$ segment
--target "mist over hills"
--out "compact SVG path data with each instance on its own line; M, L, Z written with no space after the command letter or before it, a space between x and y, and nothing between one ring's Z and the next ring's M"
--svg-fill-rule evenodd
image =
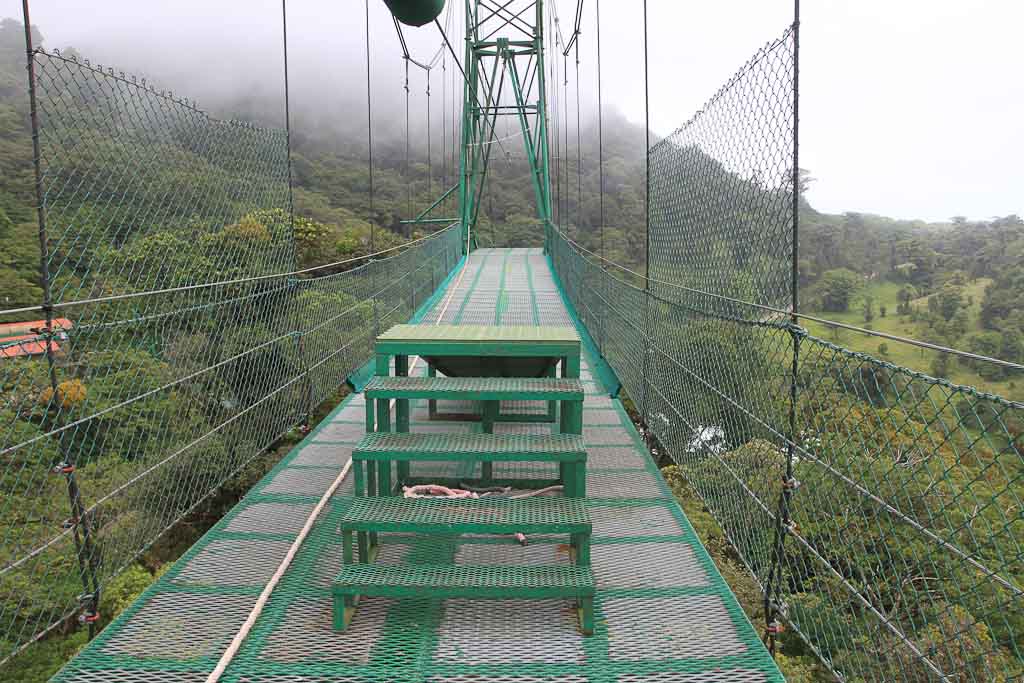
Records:
M891 331L1010 360L1024 359L1024 265L1024 224L1017 215L976 222L957 217L943 223L897 220L864 213L821 214L805 201L801 210L800 279L803 307L864 325L897 324L887 315L899 309L904 321ZM403 74L383 58L375 68L373 111L374 197L370 202L365 68L356 45L343 48L343 72L328 77L296 68L292 79L292 141L296 213L320 225L323 238L300 254L305 263L327 262L366 252L371 222L382 229L378 246L423 233L400 223L425 208L457 179L456 134L459 76L451 64L432 82L430 139L427 143L425 82L421 74L411 74L410 113L407 143ZM578 148L574 111L552 147L552 180L556 222L579 242L596 251L603 242L606 258L635 269L643 264L645 243L643 128L627 121L610 103L603 118L604 221L601 229L597 120L582 116ZM273 126L283 123L283 97L276 48L270 48L248 72L263 68L274 77L233 79L226 65L214 69L203 59L162 60L159 51L139 52L135 41L112 41L104 47L103 59L129 72L138 60L142 71L159 77L158 85L195 99L211 115ZM24 80L23 28L10 18L0 25L0 205L7 218L4 234L28 237L33 216L31 154ZM528 172L514 121L501 121L495 135L504 139L493 152L478 230L482 245L523 246L540 242ZM1 269L9 303L34 299L37 263L25 239L7 240ZM1013 394L1009 377L979 378L972 370L927 357L899 359L923 369ZM455 216L455 202L450 198L431 215ZM299 65L310 46L297 46ZM47 48L44 26L35 37ZM877 342L862 349L878 356ZM945 310L932 303L945 296Z

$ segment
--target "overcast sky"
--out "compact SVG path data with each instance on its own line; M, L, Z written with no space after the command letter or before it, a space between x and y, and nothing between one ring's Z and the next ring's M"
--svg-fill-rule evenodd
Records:
M1021 47L1024 1L1009 0L804 0L801 38L801 164L817 178L807 198L820 210L834 212L851 210L942 221L957 214L980 218L1024 212L1024 57ZM280 2L271 0L32 0L33 22L41 28L49 48L73 45L98 61L175 84L178 90L201 101L223 88L272 95L281 90ZM649 0L650 120L656 134L667 134L683 122L759 47L782 33L791 20L792 0ZM365 75L362 0L289 0L292 78L298 83L316 83L326 104L317 101L316 90L298 88L299 107L322 112L324 125L336 125L342 101L362 107L364 94L355 86ZM601 9L605 111L617 108L636 123L644 120L642 15L640 0L602 0ZM371 0L372 48L375 70L374 96L383 108L401 102L401 58L383 1ZM584 105L592 102L596 91L594 0L584 0L581 78ZM407 29L407 37L417 57L425 58L439 46L437 30ZM570 33L576 0L557 0L565 34ZM0 0L0 15L21 18L20 0ZM425 86L414 73L413 89L419 97Z

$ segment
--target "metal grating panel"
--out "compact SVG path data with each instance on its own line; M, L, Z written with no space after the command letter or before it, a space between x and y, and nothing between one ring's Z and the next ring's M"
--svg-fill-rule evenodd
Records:
M600 612L605 619L609 640L609 659L628 661L703 659L743 654L748 646L738 638L736 626L719 595L682 595L668 598L617 598L601 600Z
M187 662L209 657L219 657L241 626L256 600L256 595L232 595L204 593L179 593L155 594L119 628L119 637L102 645L99 652L103 655L129 657L137 660L164 659L171 653L179 660Z
M351 457L352 446L332 444L319 444L311 443L300 450L289 463L293 466L334 467L340 470Z
M335 421L328 424L318 431L316 437L316 441L321 442L338 442L353 443L358 442L365 432L365 423L361 418L356 421L350 422Z
M259 503L255 503L244 507L228 524L224 530L229 532L244 533L287 534L298 534L313 508L313 504Z
M353 621L352 627L342 634L334 632L331 622L331 598L325 597L317 599L301 598L290 603L285 611L282 622L270 635L260 653L259 659L271 663L325 663L368 664L371 653L382 633L389 608L395 603L387 599L367 599L360 608L359 619Z
M706 587L710 585L707 573L700 564L688 543L652 542L648 543L627 544L623 543L594 545L592 549L592 562L599 589L614 588L641 588ZM643 557L645 562L637 563L629 561L636 557Z
M434 435L383 433L366 434L357 446L357 452L378 453L449 453L453 455L481 453L539 455L558 453L577 453L583 450L581 439L575 435L538 435L532 436L514 435L458 434L443 432Z
M538 601L507 600L503 601L475 601L463 599L445 600L434 657L437 662L464 665L496 664L515 665L529 663L582 664L585 656L584 639L577 631L574 610L566 608L567 602L554 600Z
M343 527L354 524L382 524L387 523L420 524L444 527L469 524L528 525L570 525L578 527L589 527L590 520L585 501L559 497L539 497L522 500L510 500L499 498L417 500L396 497L384 498L356 498L342 515L339 524Z
M280 472L259 491L263 494L283 494L320 498L338 476L341 467L301 467L293 466ZM340 489L342 493L352 493L351 482L345 481Z
M592 446L587 448L588 457L587 466L589 470L645 468L651 461L650 456L637 450L634 446L606 446L600 447Z
M286 554L291 543L286 541L218 539L205 546L174 575L173 582L178 585L189 586L257 586L262 588L274 573Z
M591 503L589 508L595 534L599 537L617 538L624 537L650 537L675 536L684 534L683 528L668 507L660 505L641 506L637 505L623 506L607 506Z

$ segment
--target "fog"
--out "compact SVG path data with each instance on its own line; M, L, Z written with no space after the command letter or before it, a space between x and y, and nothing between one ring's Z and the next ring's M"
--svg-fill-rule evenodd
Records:
M814 0L804 0L802 30L801 161L816 179L808 198L818 209L836 212L850 210L941 220L961 214L974 218L1024 212L1024 83L1017 31L1024 22L1024 4L1011 0ZM242 112L279 126L284 122L281 5L278 0L32 0L32 20L42 31L47 49L74 46L83 56L174 89L213 113ZM791 20L792 0L718 0L709 3L649 0L650 128L663 136L688 119L757 48L782 33ZM289 49L294 135L329 139L357 154L366 134L366 50L363 0L288 0ZM643 25L640 0L605 0L601 3L602 75L606 117L620 113L641 126L645 118ZM381 0L370 0L371 88L376 139L404 139L404 61L390 16ZM580 83L583 118L596 109L596 1L585 0L580 51ZM434 124L461 99L460 75L449 59L431 72L431 104ZM410 71L410 104L415 139L422 138L426 107L426 74L414 66ZM414 59L427 62L442 45L436 26L403 30ZM461 60L461 3L452 1L447 32ZM571 34L576 0L556 0L563 39ZM0 16L22 17L19 0L0 0ZM569 84L570 119L575 117L574 85ZM636 146L643 148L642 128L636 129ZM564 64L575 74L574 54Z

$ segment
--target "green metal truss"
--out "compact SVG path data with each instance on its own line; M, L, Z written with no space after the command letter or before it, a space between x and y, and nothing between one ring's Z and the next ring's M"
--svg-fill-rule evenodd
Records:
M474 234L499 116L514 116L520 125L536 201L538 217L546 226L551 217L551 208L544 58L544 0L513 0L492 5L473 0L465 0L466 8L465 93L463 106L459 193L460 216L463 228L464 243ZM504 96L506 81L511 89L511 100ZM469 240L471 248L476 240Z

